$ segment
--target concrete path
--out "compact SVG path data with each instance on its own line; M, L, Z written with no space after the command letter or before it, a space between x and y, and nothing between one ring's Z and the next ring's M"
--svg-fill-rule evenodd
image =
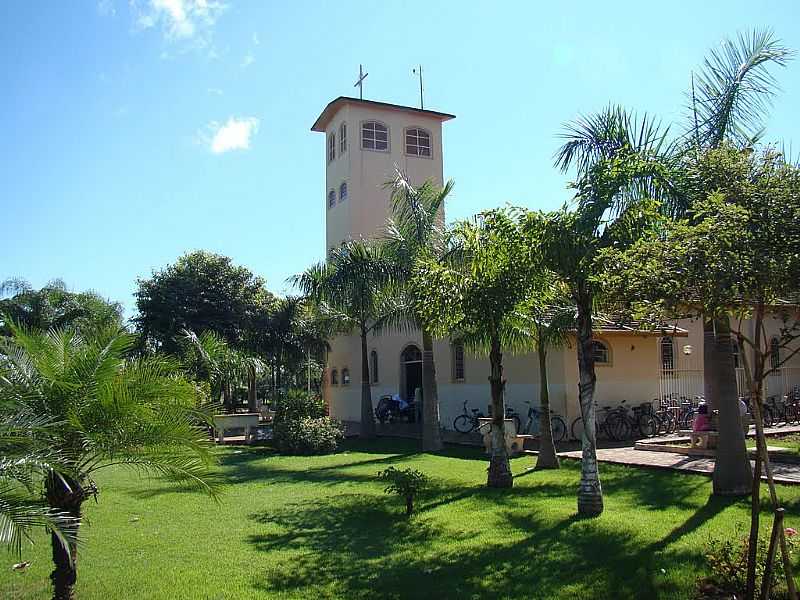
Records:
M714 457L699 457L669 452L636 450L632 447L597 449L597 458L601 462L648 468L674 470L710 476L714 468ZM793 485L800 485L800 465L771 462L774 480L778 483ZM581 451L560 452L558 457L581 460Z

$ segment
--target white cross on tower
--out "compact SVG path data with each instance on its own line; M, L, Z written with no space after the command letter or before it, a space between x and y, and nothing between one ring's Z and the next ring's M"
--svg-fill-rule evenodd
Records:
M363 100L363 83L364 79L368 76L368 73L363 73L363 69L362 65L359 65L359 77L357 81L353 86L359 88L359 99Z

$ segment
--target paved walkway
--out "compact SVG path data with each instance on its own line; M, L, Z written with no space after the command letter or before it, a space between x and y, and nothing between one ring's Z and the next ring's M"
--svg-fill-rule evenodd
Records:
M636 450L632 447L597 449L597 458L601 462L649 468L674 470L698 474L711 475L714 468L714 457L707 457L689 456L682 454L669 452ZM800 485L800 465L771 462L774 478L777 483ZM559 457L581 460L581 451L559 452Z

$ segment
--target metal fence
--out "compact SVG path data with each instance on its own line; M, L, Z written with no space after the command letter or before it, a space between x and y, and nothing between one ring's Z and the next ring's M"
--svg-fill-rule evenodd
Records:
M702 369L674 369L670 370L662 370L660 377L660 398L665 399L692 399L696 396L704 395L704 373ZM789 394L796 387L800 387L800 367L786 367L767 377L765 381L765 397L776 396L781 397ZM746 380L743 368L736 368L736 375L738 392L740 396L746 394L747 390Z

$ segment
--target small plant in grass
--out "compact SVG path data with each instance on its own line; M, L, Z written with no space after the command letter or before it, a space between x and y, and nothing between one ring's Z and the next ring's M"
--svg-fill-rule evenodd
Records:
M394 467L390 467L378 473L378 478L387 484L384 491L389 494L395 494L405 499L406 505L406 516L412 516L414 505L414 500L429 484L429 478L423 473L417 470L410 469L397 469Z
M746 589L748 552L749 542L748 537L737 533L736 537L725 539L711 539L706 547L705 556L711 575L699 580L697 597L701 599L732 598L743 598ZM782 562L779 557L774 561L770 581L768 598L788 598ZM764 573L769 541L767 536L759 538L756 554L756 580L755 589L757 594L761 587ZM791 528L786 528L786 537L789 554L793 553L796 542L796 531Z

